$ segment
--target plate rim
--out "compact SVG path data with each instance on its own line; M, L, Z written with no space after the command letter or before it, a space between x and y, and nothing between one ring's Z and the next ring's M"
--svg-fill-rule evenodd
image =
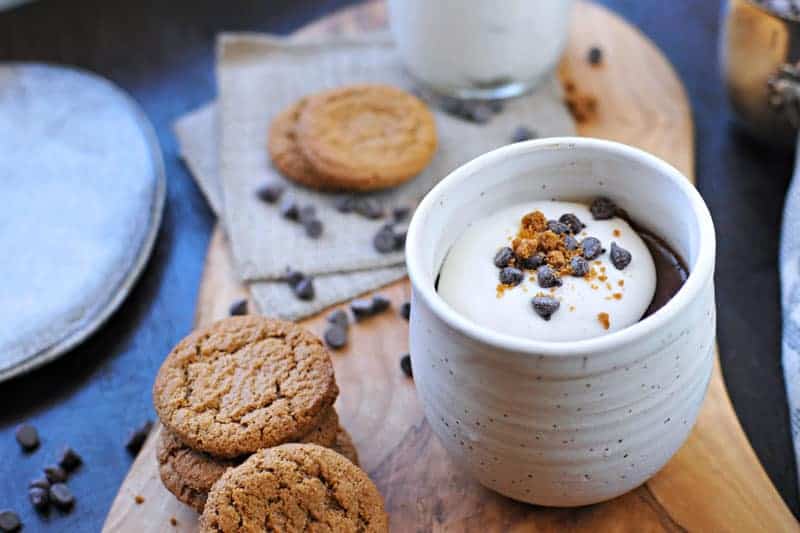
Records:
M149 147L156 183L149 221L151 226L143 239L138 253L121 282L111 294L106 304L101 307L96 314L76 329L67 331L62 337L45 348L27 356L22 360L4 368L0 367L0 383L36 369L54 360L77 346L98 330L124 302L148 263L153 251L161 225L166 201L166 173L162 150L154 126L136 100L124 89L109 79L88 70L74 66L45 62L7 62L4 66L17 67L43 67L66 71L71 71L108 85L119 94L133 113Z

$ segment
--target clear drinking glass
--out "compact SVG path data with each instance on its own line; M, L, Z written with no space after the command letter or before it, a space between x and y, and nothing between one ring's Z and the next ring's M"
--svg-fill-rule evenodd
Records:
M422 85L439 93L465 99L492 99L516 96L532 89L555 69L564 49L568 35L573 0L503 0L499 2L490 0L389 0L390 23L401 57L412 76Z

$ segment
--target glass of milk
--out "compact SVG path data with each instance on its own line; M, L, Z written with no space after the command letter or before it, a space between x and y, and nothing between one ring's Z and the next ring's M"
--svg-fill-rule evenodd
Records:
M566 43L573 0L389 0L390 24L402 59L410 73L419 83L439 93L465 99L492 99L516 96L532 89L556 68Z

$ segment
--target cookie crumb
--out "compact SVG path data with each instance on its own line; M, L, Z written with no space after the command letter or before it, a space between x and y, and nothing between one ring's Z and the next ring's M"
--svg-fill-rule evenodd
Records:
M609 314L605 312L602 312L597 315L597 318L603 328L603 329L608 330L610 326L610 319Z
M170 524L174 527L175 527L179 524L178 523L177 519L174 516L170 518Z
M140 504L144 503L145 499L144 497L140 495L136 495L134 498L134 500L137 505L142 505Z

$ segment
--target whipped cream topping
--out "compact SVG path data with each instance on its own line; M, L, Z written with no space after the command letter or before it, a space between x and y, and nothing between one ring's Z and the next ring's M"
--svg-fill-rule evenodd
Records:
M656 285L656 273L653 259L644 241L626 221L618 217L605 220L594 220L587 204L555 201L537 201L511 206L469 225L450 250L441 268L438 286L439 295L455 310L475 323L501 333L542 341L572 341L592 338L625 328L639 321L653 299ZM492 260L499 249L510 244L519 231L522 216L538 210L551 220L557 220L565 213L574 213L587 226L575 237L580 241L589 236L600 240L605 252L589 262L591 273L584 277L560 275L562 286L542 289L537 282L536 272L527 270L522 282L515 287L499 286L498 269ZM538 295L547 295L559 301L559 308L547 321L534 311L531 300ZM612 242L630 252L632 260L620 271L612 264L610 253Z

